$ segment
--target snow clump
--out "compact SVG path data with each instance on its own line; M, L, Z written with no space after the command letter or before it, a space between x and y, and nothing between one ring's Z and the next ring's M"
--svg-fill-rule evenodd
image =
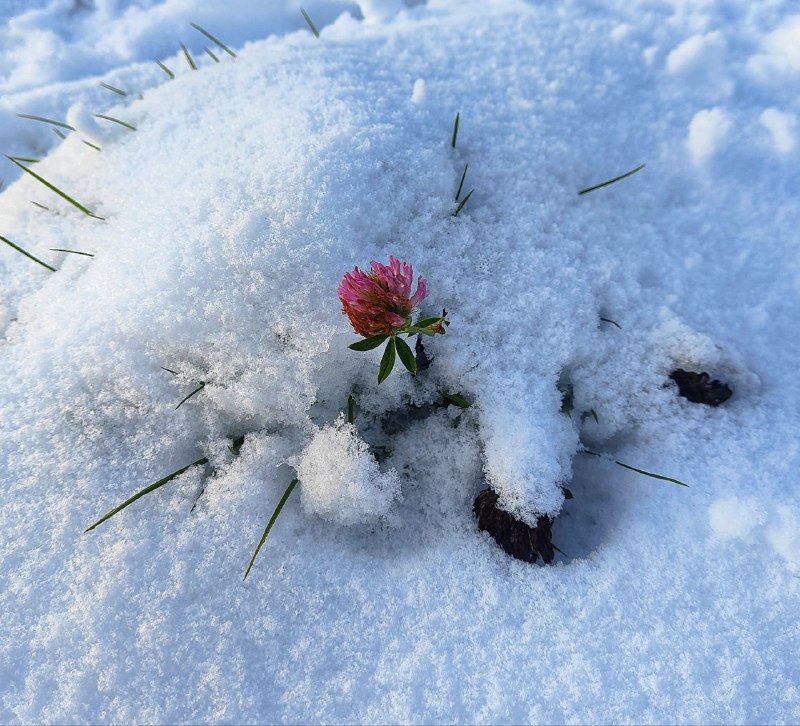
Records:
M368 444L360 437L354 425L346 421L342 414L333 425L325 426L316 433L307 447L294 461L301 486L302 500L306 509L324 518L342 525L351 525L373 521L386 517L392 504L400 495L400 482L395 469L381 472Z

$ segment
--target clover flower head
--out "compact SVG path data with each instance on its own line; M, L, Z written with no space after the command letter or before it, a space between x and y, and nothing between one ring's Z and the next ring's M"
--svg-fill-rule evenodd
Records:
M382 335L387 336L408 324L414 308L427 296L427 288L424 278L419 278L416 291L411 295L413 276L412 266L405 262L399 262L394 256L390 256L389 266L375 261L371 262L371 272L364 272L357 267L350 273L346 273L337 290L343 307L343 313L347 315L356 333L367 338Z

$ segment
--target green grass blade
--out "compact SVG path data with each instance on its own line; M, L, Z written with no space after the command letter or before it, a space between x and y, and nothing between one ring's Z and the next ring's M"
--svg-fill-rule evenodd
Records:
M36 179L41 183L88 216L104 221L104 218L98 216L81 204L49 182L11 157L5 156L13 163Z
M465 166L455 197L454 202L458 202L460 197L463 186L467 172L468 168L468 162Z
M454 212L453 216L457 216L466 204L474 192L474 188L463 198Z
M165 64L158 60L155 60L155 63L167 74L170 79L174 79L175 75Z
M41 161L38 159L22 157L10 157L12 160L25 163L38 163Z
M138 492L118 506L111 510L84 531L86 533L94 529L140 498L166 484L194 466L203 465L207 464L208 460L205 456L196 461L174 472L146 487Z
M616 464L624 468L649 477L656 479L670 482L688 488L688 485L679 480L650 472L630 466L619 461L615 461Z
M321 37L317 29L305 9L301 7L300 10L304 18L315 37L317 38Z
M348 397L347 419L348 423L353 424L355 419L355 399L351 393Z
M138 129L136 127L126 122L111 116L103 114L94 114L95 117L113 122L126 128L135 132Z
M199 386L185 397L175 408L176 411L179 408L187 401L192 397L201 391L205 386L205 382L201 382Z
M31 204L35 206L44 210L50 211L48 207L37 202L31 200Z
M265 529L244 575L243 580L245 580L249 574L258 555L282 509L298 482L298 479L293 479L288 486L277 506Z
M101 82L101 86L106 89L120 96L127 97L129 94L123 90L113 86L104 82Z
M639 166L621 175L601 183L582 190L578 192L579 196L613 184L634 174L646 167L646 163L644 163Z
M160 366L161 369L173 375L177 375L179 374L175 371L166 367L162 366Z
M209 57L211 57L216 63L220 62L218 57L211 51L211 49L206 46L204 46L204 50Z
M67 137L65 133L58 128L52 127L51 128L51 129L55 135L57 135L60 139L65 140Z
M57 271L56 269L29 253L6 238L0 235L0 240L1 240L14 249L35 262L53 272Z
M452 148L456 148L457 137L459 128L460 116L460 111L456 116L453 129L451 144Z
M80 251L62 248L50 248L50 251L55 251L67 253L80 255L90 257L94 257L94 254L82 252Z
M98 146L86 140L83 140L83 143L93 149L97 151L102 151L101 147Z
M63 128L72 131L76 131L75 127L63 122L60 122L49 118L26 114L17 114L18 117L26 119L33 120L49 124L52 126Z
M600 321L608 323L611 324L615 326L619 329L622 329L622 326L620 324L613 320L605 317L600 317Z
M649 477L656 479L670 482L687 488L690 486L681 481L673 478L660 475L636 468L616 460L613 462L621 467ZM603 458L600 454L586 449L581 452L591 456Z
M180 43L180 47L182 50L191 69L196 71L197 67L191 55L186 47L183 43Z
M218 39L209 32L194 22L190 22L190 25L204 35L213 42L220 48L229 54L233 58L237 57L235 53Z

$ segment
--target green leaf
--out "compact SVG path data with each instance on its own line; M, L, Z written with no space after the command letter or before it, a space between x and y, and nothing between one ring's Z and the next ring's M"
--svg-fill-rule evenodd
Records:
M209 32L194 22L190 22L190 25L195 29L204 35L217 45L220 48L229 54L232 58L236 58L236 54L219 40Z
M265 542L268 535L282 509L298 482L298 479L293 479L288 486L284 493L266 527L246 570L243 580L246 580L249 573L261 548Z
M468 168L468 164L469 163L465 164L464 170L455 196L454 202L458 202L463 188L463 186Z
M380 365L378 379L379 384L383 382L389 375L394 367L396 355L395 337L391 337L388 342L383 355Z
M463 207L467 204L475 189L472 189L461 201L452 216L458 216Z
M321 37L317 29L305 9L301 7L300 11L313 34L317 38Z
M135 494L117 507L111 510L83 532L86 533L92 530L143 496L159 488L194 466L207 464L209 460L205 457L202 458L174 472L146 487Z
M38 264L53 272L57 270L48 264L29 253L6 238L0 235L0 241L4 242L12 248Z
M125 97L129 94L123 90L111 85L101 81L100 85L104 88L116 94Z
M601 183L582 190L578 192L580 196L598 189L611 185L636 173L643 169L647 165L644 163L639 166L621 175Z
M357 351L368 351L378 347L389 337L385 335L378 335L359 341L348 346L351 349Z
M452 394L445 392L440 393L444 399L458 406L463 409L469 408L472 404L464 398L459 394Z
M187 401L192 397L204 389L205 385L205 382L201 382L199 386L186 396L181 401L175 408L176 411L179 408Z
M565 500L569 500L574 498L574 497L571 491L566 487L562 486L562 490L564 494Z
M413 352L406 342L400 338L396 338L395 341L397 352L401 361L407 370L414 376L416 376L417 368L415 356Z
M22 164L11 157L7 156L10 161L27 173L65 200L77 208L86 215L99 220L104 221L104 219L96 215L84 206L52 184Z
M165 64L158 60L155 60L155 63L167 74L170 79L174 79L175 78L175 74L168 68L167 68Z
M439 317L428 317L430 318L421 319L412 324L414 328L427 328L443 321L443 318Z
M27 114L17 114L18 117L30 120L34 120L54 126L67 129L71 131L77 130L72 125L48 118Z
M197 66L188 50L184 44L180 43L179 45L183 52L188 63L192 70L197 70Z
M111 116L103 114L93 114L97 118L107 120L122 126L130 130L135 131L137 130L136 127L126 122Z

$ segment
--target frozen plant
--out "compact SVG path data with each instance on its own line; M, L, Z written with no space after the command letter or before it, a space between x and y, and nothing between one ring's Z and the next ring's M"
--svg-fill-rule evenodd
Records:
M366 338L348 346L355 351L367 351L376 348L388 339L380 365L378 379L379 384L387 378L393 367L397 356L412 375L416 375L417 367L415 356L408 344L399 336L404 333L409 337L419 334L432 336L438 333L444 334L447 325L446 310L438 317L420 319L412 323L412 314L418 304L428 296L425 278L419 278L416 290L412 296L413 268L409 263L399 261L391 255L389 266L371 261L372 272L365 272L355 267L352 273L346 273L338 288L338 292L343 308L343 313L347 315L356 333Z

